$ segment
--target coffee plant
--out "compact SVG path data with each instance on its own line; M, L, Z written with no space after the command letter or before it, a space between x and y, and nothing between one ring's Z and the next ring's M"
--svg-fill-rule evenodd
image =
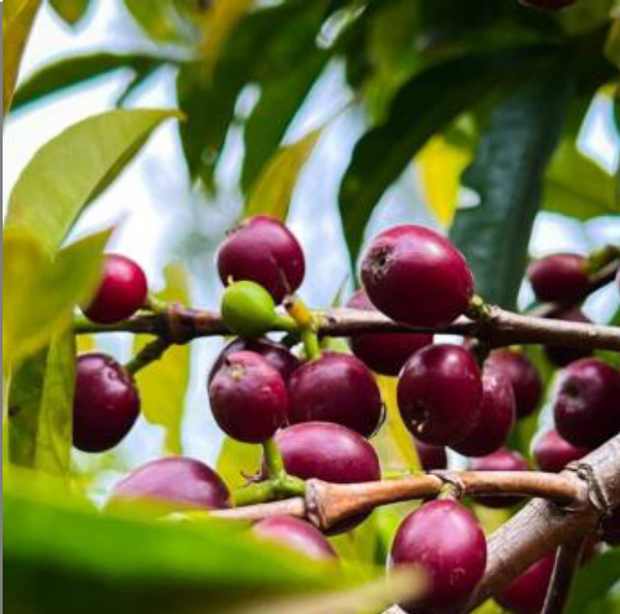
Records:
M87 0L4 0L3 110L7 122L96 77L106 80L121 70L132 76L113 108L74 123L38 149L11 189L3 229L3 412L5 603L10 613L169 612L488 614L610 614L620 611L620 316L592 319L591 299L616 307L620 293L620 245L599 244L535 258L529 253L535 222L547 213L619 230L618 155L611 170L595 162L582 145L595 113L607 113L606 138L619 148L620 3L616 0L166 0L113 2L119 24L130 24L142 52L108 49L51 60L31 73L20 75L20 63L42 12L75 33L98 14L99 3ZM190 227L170 223L168 244L155 246L165 265L164 288L138 263L109 244L123 223L92 233L84 215L104 204L99 198L140 152L160 125L174 123L190 191L202 207ZM344 119L355 120L360 138L336 148L341 167L337 198L328 204L339 216L348 276L329 305L313 305L307 296L308 284L327 285L325 262L337 252L327 234L311 249L291 220L297 207L314 207L307 222L320 233L323 174L334 164L334 153L320 146ZM341 106L296 140L292 139L321 87L334 99L334 73L340 76ZM409 189L412 169L424 200L399 223L383 224L393 189ZM164 74L175 78L174 109L135 106L137 90L165 83ZM312 175L314 200L292 205L312 159L324 165ZM203 390L197 420L188 421L190 380ZM217 288L217 302L204 306L194 288L206 282ZM234 179L222 179L235 142L240 171ZM202 358L208 343L220 352L213 361ZM122 360L117 344L130 343L131 355ZM218 425L220 440L207 436L208 424ZM165 205L181 212L183 199ZM155 241L146 231L135 242Z

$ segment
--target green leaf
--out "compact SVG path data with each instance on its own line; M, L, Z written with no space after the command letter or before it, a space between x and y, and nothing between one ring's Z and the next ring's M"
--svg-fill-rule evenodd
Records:
M260 445L255 445L239 442L228 437L225 437L218 459L216 468L218 473L224 480L228 484L231 489L241 488L247 484L247 480L246 476L251 476L257 474L260 470L262 458L262 449Z
M50 473L68 475L70 471L72 436L72 416L75 370L75 342L73 332L68 330L53 339L49 347L26 359L16 371L11 381L9 396L9 457L12 463Z
M36 236L46 250L53 254L65 238L84 208L109 185L138 152L153 131L164 119L179 115L173 110L114 110L90 117L66 129L59 135L41 147L21 174L10 195L8 214L6 220L7 227L26 229Z
M49 341L53 333L69 325L73 306L89 297L95 288L100 276L103 250L110 232L103 232L84 239L60 251L53 263L43 251L36 240L28 232L17 230L7 230L3 237L3 291L5 297L3 319L3 344L4 360L9 364L35 352Z
M50 3L56 13L68 24L72 26L76 25L84 16L89 8L90 2L89 0L50 0Z
M353 265L357 259L367 221L382 194L401 173L414 156L434 133L439 132L461 112L493 91L496 86L519 78L520 70L532 67L532 63L543 54L549 51L549 47L528 47L523 49L500 51L490 54L475 55L449 60L413 76L394 97L386 121L366 133L355 146L352 158L340 187L339 202L345 236Z
M142 0L124 0L125 7L150 38L159 43L190 43L197 32L186 19L176 10L174 1L168 0L151 0L146 3Z
M131 70L136 77L146 75L164 63L166 59L144 54L118 54L102 52L86 55L69 57L47 65L30 75L21 84L15 93L11 108L12 112L25 105L29 104L67 88L79 85L113 71L125 68Z
M149 422L162 426L166 431L164 447L166 452L172 454L181 454L181 428L186 390L189 382L190 358L190 345L174 345L167 349L162 358L137 373L136 377L140 392L142 412ZM164 272L165 284L164 290L156 295L157 299L169 303L177 302L183 305L189 304L189 291L186 271L180 263L174 263L167 266ZM136 335L133 342L134 352L137 352L153 339L148 336Z
M486 301L510 309L514 308L527 261L527 253L533 222L541 204L542 184L545 171L561 132L565 113L572 91L572 75L566 68L566 57L538 71L524 84L512 92L493 112L488 130L483 134L473 163L463 176L463 184L476 193L480 199L478 206L458 211L450 235L451 239L463 252L474 273L477 291Z
M22 57L33 22L42 0L5 0L3 7L3 83L2 87L3 99L3 117L9 112Z
M248 217L260 214L268 215L284 221L288 214L292 195L299 174L317 142L321 133L320 128L313 131L297 142L280 148L260 175L252 191L245 213Z

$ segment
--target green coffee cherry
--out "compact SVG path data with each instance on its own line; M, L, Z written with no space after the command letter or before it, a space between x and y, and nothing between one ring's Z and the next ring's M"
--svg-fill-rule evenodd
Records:
M274 301L269 292L257 283L250 281L241 281L230 284L226 289L222 299L221 312L225 325L241 337L249 338L262 336L273 328L278 319Z

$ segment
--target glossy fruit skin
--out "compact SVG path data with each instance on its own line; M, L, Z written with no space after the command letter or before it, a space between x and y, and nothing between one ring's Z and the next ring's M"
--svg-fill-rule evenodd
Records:
M371 243L363 259L361 269L361 279L371 301L379 310L394 320L417 326L435 326L447 324L465 312L473 295L474 289L473 276L462 254L446 239L430 229L413 225L402 225L390 229L378 235Z
M230 354L226 356L221 367L214 376L209 386L209 395L212 413L218 425L224 432L235 440L247 443L262 443L274 434L276 430L287 423L289 407L289 398L285 382L279 372L275 369L260 355L245 351Z
M592 350L559 346L545 346L545 354L548 360L554 365L559 367L563 367L575 361L592 355ZM570 310L553 317L553 318L570 322L585 323L591 323L591 320L584 315L578 307Z
M483 390L479 420L474 428L465 439L452 446L458 453L472 457L480 457L488 455L496 451L505 445L515 421L516 407L512 385L506 376L499 372L491 370L483 373Z
M101 324L111 324L125 319L131 316L146 303L148 290L146 277L141 267L132 260L124 256L116 254L107 254L104 259L103 271L100 285L94 297L83 310L85 314L91 321Z
M273 218L260 215L246 220L230 233L221 245L217 258L217 267L222 282L227 285L230 277L233 281L250 280L262 285L271 295L276 303L280 303L286 295L295 292L302 282L305 274L305 262L302 249L294 235L279 221Z
M272 329L277 319L274 300L266 289L252 281L239 281L229 285L225 290L221 302L221 315L226 326L237 335L247 338L255 338L263 336Z
M337 559L336 552L322 533L310 523L290 516L281 516L264 519L254 525L251 530L252 534L258 538L284 545L314 560L328 561Z
M613 514L602 521L602 539L610 546L620 546L620 507Z
M261 356L274 368L278 371L287 384L290 377L295 370L301 366L301 361L285 346L281 344L265 338L251 339L236 338L227 344L222 350L220 354L214 362L208 376L208 384L210 384L215 374L223 364L225 357L235 352L246 351L252 352Z
M405 334L371 334L357 335L349 339L349 345L354 355L364 362L373 371L382 375L397 376L404 365L411 355L419 349L431 344L433 340L433 334L425 334L407 333ZM365 311L377 311L364 290L360 289L348 300L347 307Z
M413 438L414 443L422 469L425 471L429 471L446 469L448 464L447 455L445 447L426 444Z
M572 363L560 373L556 397L553 407L556 429L560 435L575 446L595 448L620 432L620 373L609 365L595 358L586 358Z
M108 504L109 508L122 502L141 500L149 500L163 505L168 512L195 509L222 509L231 507L230 492L218 474L205 464L197 460L185 457L168 457L149 462L137 468L115 486Z
M563 253L551 255L533 262L528 268L527 276L538 299L542 301L564 304L578 301L587 292L589 285L589 279L586 267L588 261L585 257L575 254Z
M485 457L475 459L470 466L471 470L476 471L528 471L529 467L527 463L518 452L503 448ZM519 503L524 499L522 497L506 496L479 496L474 499L483 506L494 508L503 508L510 507Z
M411 613L432 612L438 614L457 611L468 600L484 573L487 554L486 539L474 516L459 502L451 500L437 500L425 504L407 516L398 529L391 548L390 565L396 567L408 564L419 564L426 575L427 589L421 599L413 603L401 604L404 610Z
M533 455L536 462L541 471L554 473L558 473L564 469L567 464L580 459L590 452L590 448L574 446L559 435L555 429L547 432L536 440L533 449Z
M354 356L342 353L324 352L320 358L307 362L294 372L289 382L290 406L289 418L292 424L314 421L332 422L350 428L365 437L373 435L379 427L383 417L383 407L379 389L373 375L363 362Z
M288 473L302 479L316 478L324 481L336 483L355 483L379 480L381 472L378 457L372 445L358 433L340 425L324 422L309 422L291 426L276 433L275 440L283 458L285 468ZM369 513L364 513L343 520L330 529L329 534L335 534L348 531L365 519Z
M576 2L576 0L519 0L521 4L528 7L548 11L558 11L569 6L570 6Z
M485 368L489 370L496 370L504 374L511 382L515 396L517 419L528 416L535 411L542 397L542 382L539 374L534 365L524 354L507 349L493 351L485 363Z
M551 552L528 568L513 580L508 585L495 599L500 605L515 614L539 614L542 610L553 570L556 553Z
M76 373L75 392L73 404L73 444L77 449L87 452L101 452L113 448L126 436L134 424L140 412L140 400L138 391L132 376L113 358L102 353L91 353L78 356L76 364Z
M471 353L461 346L443 344L428 346L415 353L407 362L400 375L397 388L397 399L400 412L405 424L417 439L425 443L442 446L453 445L464 439L474 428L480 417L482 393L482 379L476 362Z

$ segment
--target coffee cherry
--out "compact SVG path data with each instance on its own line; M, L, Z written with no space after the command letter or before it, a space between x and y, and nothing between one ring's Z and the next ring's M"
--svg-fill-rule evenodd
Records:
M116 446L130 431L140 412L140 403L139 394L132 376L113 358L101 353L89 353L78 357L76 365L75 391L73 405L73 445L80 450L87 452L101 452Z
M356 483L380 480L380 469L378 457L372 445L358 433L340 425L324 422L307 422L289 427L276 433L275 440L283 458L285 468L288 473L302 479L316 478L324 481L336 483ZM335 534L348 531L365 519L370 513L363 513L343 520L331 528L328 533Z
M471 470L476 471L528 471L529 467L523 458L520 453L503 448L485 457L475 459L471 464ZM475 496L475 500L482 505L493 508L501 508L510 507L519 503L522 501L522 497L510 496L485 496Z
M434 335L428 334L403 333L399 334L364 334L353 337L348 341L354 355L364 362L371 369L379 374L397 376L408 358L417 350L432 343ZM367 311L377 311L364 290L360 288L350 299L347 304L349 308Z
M532 363L523 353L510 350L502 349L491 353L485 365L489 371L495 370L506 376L511 382L515 398L517 418L526 417L535 411L541 399L543 390L540 375Z
M531 264L528 269L527 276L538 299L545 302L570 303L575 302L582 298L589 288L589 281L586 258L576 254L562 253L564 254L555 254L538 260Z
M530 8L548 11L558 11L569 6L570 6L576 2L576 0L519 0L521 4Z
M406 363L398 381L397 396L399 410L407 428L422 442L441 446L452 445L462 440L472 431L480 417L480 405L482 397L482 380L477 364L470 352L460 346L452 345L432 345L419 350Z
M550 346L545 346L545 353L548 360L555 366L563 367L579 359L591 356L593 350L552 345ZM577 307L568 311L562 313L556 316L551 316L555 319L558 319L570 322L585 323L591 323L591 320L586 317Z
M222 318L227 327L240 336L246 338L261 337L272 329L278 317L275 308L275 304L270 294L262 287L254 282L246 281L241 281L229 285L224 292L221 305L221 312Z
M484 574L487 554L486 539L475 518L461 503L450 500L437 500L428 503L409 514L398 529L391 549L390 564L396 567L404 565L418 565L424 574L427 586L421 598L412 603L401 604L405 611L413 613L426 612L440 613L457 611L470 597Z
M466 438L453 446L456 451L467 456L479 457L491 454L505 445L515 420L515 402L513 390L509 380L502 373L495 371L486 371L483 375L483 391L480 417L475 427Z
M474 287L472 274L462 254L446 239L430 229L412 225L395 227L380 234L373 240L362 261L361 276L364 287L372 303L390 318L416 326L437 326L447 324L465 312L473 295Z
M620 546L620 507L613 514L602 521L602 539L610 546Z
M620 373L606 363L594 358L585 358L573 363L560 373L556 399L553 407L556 429L561 436L574 445L595 448L620 432Z
M375 433L380 424L383 414L383 409L380 393L373 375L359 359L351 355L338 353L326 352L317 359L306 363L296 370L289 381L289 392L291 401L290 420L292 424L313 421L333 422L349 428L368 438Z
M538 466L542 471L556 473L562 471L567 464L580 459L589 453L589 448L574 446L560 436L555 430L551 430L538 438L533 448L533 456Z
M543 607L553 570L556 555L555 551L550 553L529 567L522 573L510 582L495 598L500 605L515 614L540 614Z
M300 519L288 516L282 516L263 519L252 527L252 534L260 539L280 544L290 548L314 560L333 560L337 558L336 552L321 532L311 524Z
M284 345L265 338L251 339L236 338L226 345L222 350L220 354L213 364L208 376L208 383L210 384L215 374L223 364L225 357L233 353L244 351L252 352L261 356L274 368L278 371L287 384L293 372L301 365L301 361Z
M213 378L209 386L209 396L213 415L220 428L233 439L248 443L262 443L274 434L277 429L286 423L289 409L289 400L286 385L279 372L258 354L243 351L230 354L224 358L222 365Z
M145 304L148 290L146 277L141 267L132 260L124 256L115 254L105 255L102 277L99 287L94 297L83 310L85 314L91 321L101 324L111 324L126 319L132 315Z
M247 220L230 233L221 246L217 258L217 264L220 277L224 285L230 281L249 280L256 282L268 291L276 303L280 303L286 295L295 292L304 279L305 267L303 251L293 234L278 220L265 216L256 216Z
M115 486L107 507L113 507L124 502L143 500L158 504L169 512L193 509L222 509L231 507L229 490L218 474L205 464L197 460L184 457L169 457L149 462L137 468Z
M414 443L422 469L425 471L430 471L443 469L447 468L447 455L444 447L426 444L414 438Z

